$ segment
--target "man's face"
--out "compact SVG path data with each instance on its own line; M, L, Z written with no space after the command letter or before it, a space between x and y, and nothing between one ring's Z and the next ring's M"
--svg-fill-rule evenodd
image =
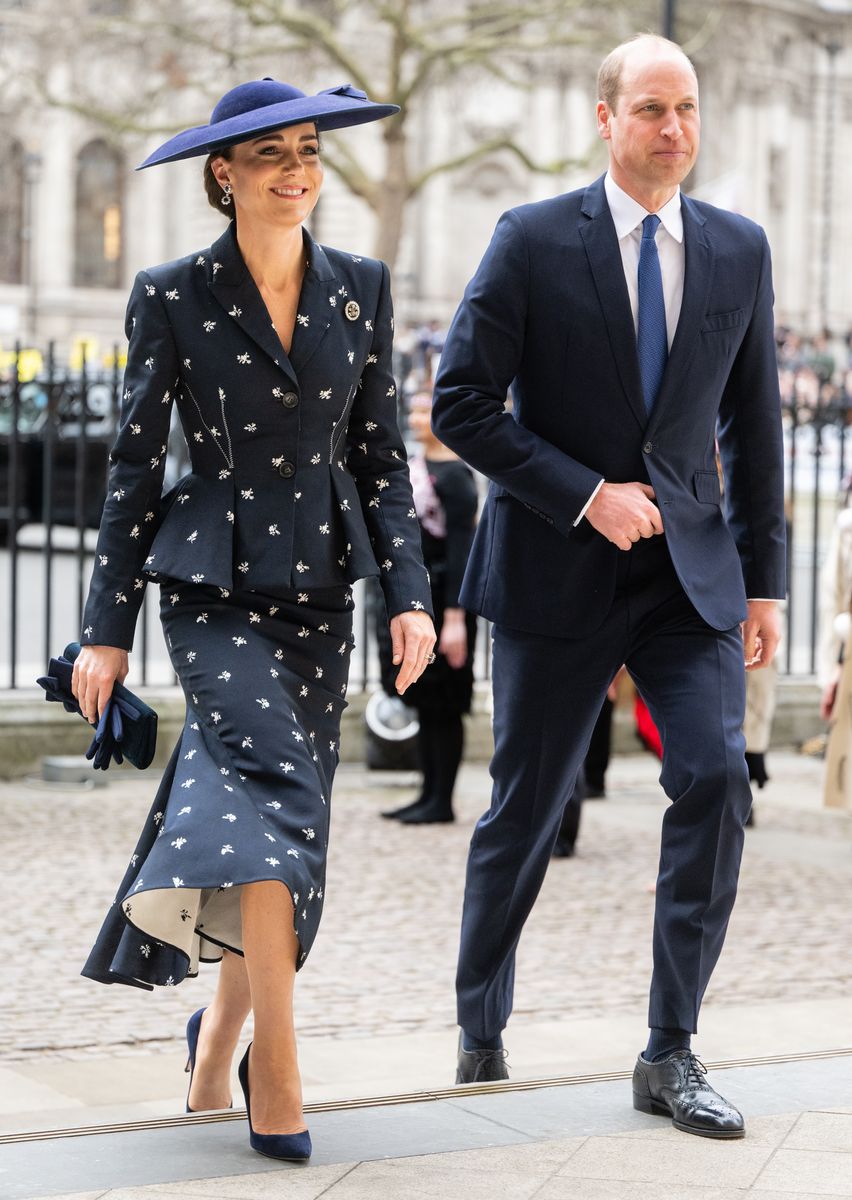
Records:
M650 58L637 52L627 58L623 68L621 90L614 113L604 101L598 103L597 112L599 133L609 144L611 173L616 183L631 195L674 191L690 170L699 151L700 123L696 77L687 61L677 56Z

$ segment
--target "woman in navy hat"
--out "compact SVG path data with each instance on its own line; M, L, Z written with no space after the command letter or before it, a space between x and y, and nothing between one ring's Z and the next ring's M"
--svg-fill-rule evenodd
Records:
M103 710L115 680L124 681L146 580L160 583L162 626L187 702L186 720L133 856L83 973L93 979L142 987L178 984L204 961L221 962L215 999L188 1021L189 1112L229 1106L231 1060L249 1010L254 1015L254 1040L239 1066L254 1149L274 1157L305 1159L312 1149L303 1118L292 1009L293 982L313 943L323 906L331 786L336 765L352 638L352 582L367 575L381 577L402 693L434 658L429 583L423 564L391 370L392 312L387 266L318 245L302 226L319 197L323 176L319 133L392 115L396 107L376 104L348 85L311 96L266 78L234 88L215 107L210 124L181 132L147 158L142 167L205 154L204 181L209 200L230 222L212 247L138 274L125 321L129 344L122 408L74 679L75 695L92 721ZM164 497L161 492L171 412L176 403L189 449L192 470Z

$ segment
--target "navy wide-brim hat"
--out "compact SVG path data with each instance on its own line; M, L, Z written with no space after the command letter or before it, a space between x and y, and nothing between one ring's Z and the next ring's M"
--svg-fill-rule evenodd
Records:
M400 112L399 105L372 103L363 91L346 84L309 96L295 87L267 77L237 86L223 96L213 110L209 124L188 129L172 137L149 155L136 169L140 170L158 164L209 154L285 126L314 121L319 130L332 130L371 122Z

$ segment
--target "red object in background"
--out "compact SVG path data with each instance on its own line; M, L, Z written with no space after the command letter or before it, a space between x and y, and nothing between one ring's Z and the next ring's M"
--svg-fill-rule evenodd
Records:
M637 693L634 705L634 718L638 735L646 749L655 754L658 758L662 760L662 745L659 733L643 700Z

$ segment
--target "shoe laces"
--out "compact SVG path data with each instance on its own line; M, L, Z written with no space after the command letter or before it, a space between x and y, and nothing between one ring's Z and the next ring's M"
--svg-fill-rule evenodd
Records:
M474 1052L477 1057L477 1066L475 1074L475 1079L477 1079L483 1069L487 1067L493 1062L498 1060L505 1061L508 1056L508 1051L504 1048L494 1050L482 1049L478 1049Z
M707 1075L707 1068L699 1058L692 1051L687 1051L685 1058L686 1069L685 1072L685 1082L703 1086Z

